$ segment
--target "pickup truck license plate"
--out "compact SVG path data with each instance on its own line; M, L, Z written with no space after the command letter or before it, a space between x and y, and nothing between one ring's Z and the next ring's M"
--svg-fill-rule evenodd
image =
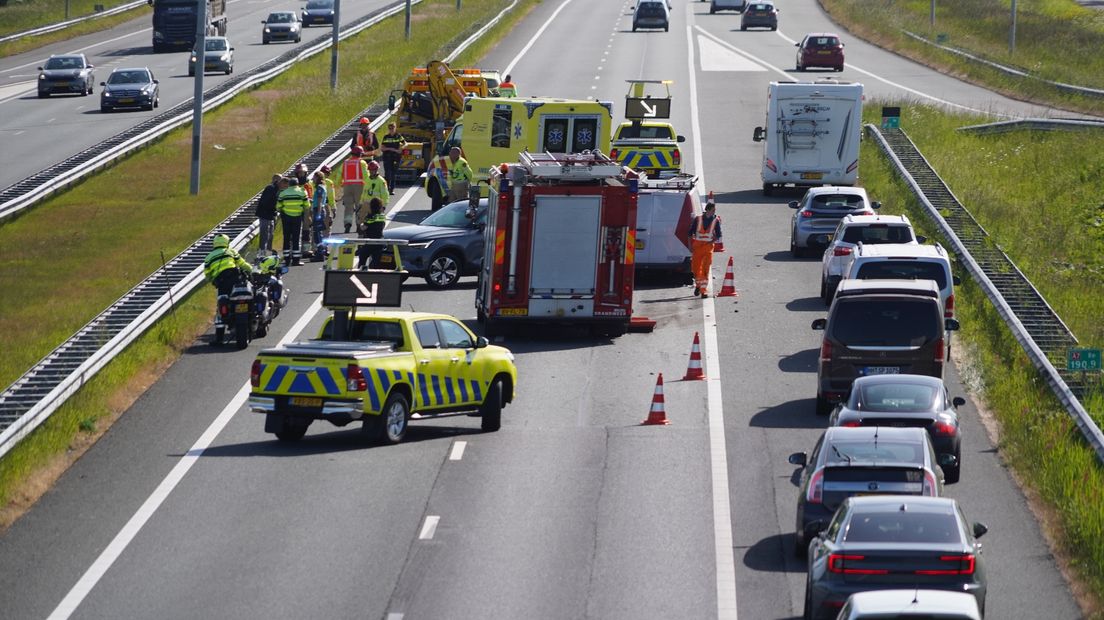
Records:
M239 303L235 305L235 313L247 313L249 310L249 303Z
M803 180L819 180L823 178L823 173L819 172L805 172L800 174Z
M895 367L873 366L871 367L865 367L863 370L863 374L867 376L874 375L900 374L900 367Z
M305 397L291 397L290 402L291 406L304 407L321 407L323 403L321 398Z

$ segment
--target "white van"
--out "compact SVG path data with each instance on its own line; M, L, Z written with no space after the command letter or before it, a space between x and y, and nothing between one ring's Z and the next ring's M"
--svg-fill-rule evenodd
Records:
M636 246L635 262L637 272L644 270L668 272L679 278L690 278L690 253L688 236L691 219L700 211L698 197L695 188L697 177L683 174L664 179L652 179L645 177L640 183L637 203Z
M764 195L769 196L775 187L785 186L854 185L858 177L859 149L862 127L863 84L826 79L813 82L771 82L769 86L766 127L755 127L752 140L765 142L761 173Z
M844 279L879 279L934 280L939 290L945 318L953 318L955 305L954 286L960 284L960 279L953 274L949 255L941 245L893 244L872 244L857 243L852 260Z

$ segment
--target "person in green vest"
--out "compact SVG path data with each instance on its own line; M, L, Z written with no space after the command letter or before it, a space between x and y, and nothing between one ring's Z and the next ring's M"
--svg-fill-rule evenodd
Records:
M461 150L457 147L451 147L449 155L449 167L448 171L449 179L449 198L450 202L468 199L468 188L473 178L473 174L470 166L465 158L461 156Z
M238 279L244 273L252 273L252 268L249 263L242 258L238 252L229 246L229 237L224 234L217 234L212 241L213 248L204 259L204 275L206 280L216 287L219 295L229 295Z
M507 74L502 82L499 84L498 91L500 97L517 97L517 87L511 80L511 75Z
M389 186L385 179L379 174L380 170L380 166L378 162L372 161L367 164L369 176L364 180L363 199L370 202L372 198L379 198L384 208L386 208L390 195Z
M277 209L280 214L283 228L283 248L284 260L286 264L297 266L301 265L301 238L303 219L304 214L309 210L309 202L306 192L297 179L293 177L288 180L288 187L280 192L277 199Z
M395 183L398 166L401 160L402 148L406 143L404 137L398 132L396 123L393 122L388 124L388 133L384 135L381 141L382 153L382 157L384 168L384 178L389 190L390 194L394 195L395 189Z

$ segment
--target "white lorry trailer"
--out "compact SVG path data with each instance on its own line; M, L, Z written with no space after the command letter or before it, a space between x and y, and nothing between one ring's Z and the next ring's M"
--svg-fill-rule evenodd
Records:
M769 196L775 187L785 186L856 185L862 117L863 84L830 80L821 80L814 82L771 82L769 86L766 126L754 128L753 140L765 142L761 173L764 195Z

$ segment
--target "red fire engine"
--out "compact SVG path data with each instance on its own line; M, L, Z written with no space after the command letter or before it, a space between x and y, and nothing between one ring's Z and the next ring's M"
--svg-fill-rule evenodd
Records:
M488 335L496 335L510 327L526 323L575 323L588 325L592 333L613 336L623 335L630 324L634 286L635 233L638 180L636 174L600 153L577 154L523 153L518 164L504 164L491 170L484 256L476 298L477 315Z

